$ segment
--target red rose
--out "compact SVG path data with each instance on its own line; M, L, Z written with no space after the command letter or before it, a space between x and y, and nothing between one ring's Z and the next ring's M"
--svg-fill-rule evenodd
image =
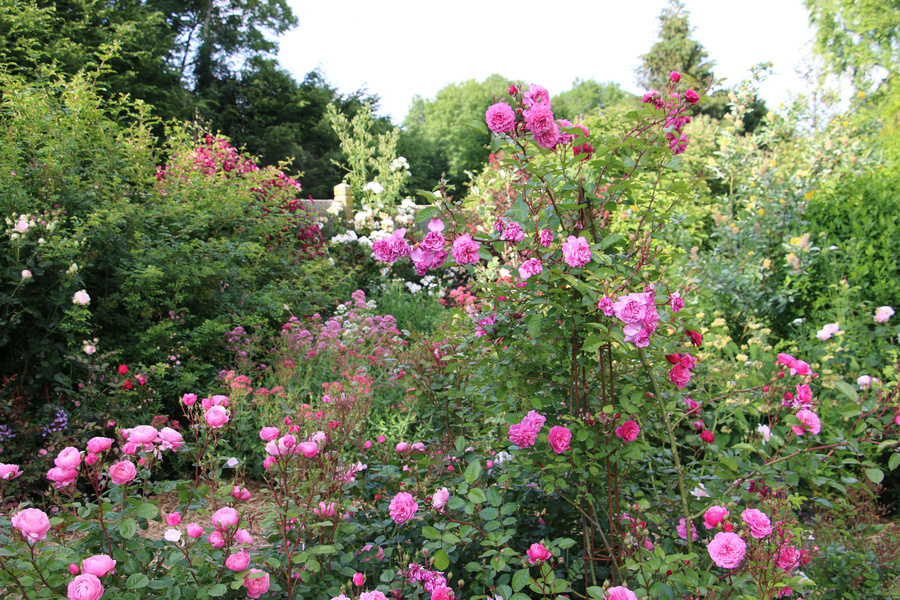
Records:
M715 436L711 431L707 430L703 430L700 434L702 440L707 443L711 443L715 441Z
M133 388L133 384L132 383L130 380L126 380L123 387L126 390L130 390Z
M691 89L689 89L685 92L684 97L688 103L695 104L699 101L699 96L697 92Z

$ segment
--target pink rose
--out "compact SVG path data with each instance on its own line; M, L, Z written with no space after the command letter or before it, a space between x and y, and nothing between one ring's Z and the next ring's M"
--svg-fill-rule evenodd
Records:
M637 438L640 432L640 427L635 420L628 420L621 426L616 429L615 433L617 437L619 437L626 443L633 441Z
M552 231L548 229L542 229L539 234L539 243L544 247L548 247L551 245L554 238L554 235Z
M244 487L234 485L232 491L232 496L237 500L245 502L249 501L252 497L251 492Z
M683 309L685 306L684 300L683 300L678 292L673 292L670 296L670 307L672 311L676 313Z
M604 598L604 600L638 600L634 592L623 586L616 586L608 589Z
M104 437L94 437L89 440L87 444L87 448L89 452L96 454L103 452L111 448L113 441L112 439Z
M689 369L680 364L675 364L669 372L669 380L678 388L684 388L690 381L691 377L691 373Z
M695 104L699 101L699 96L697 92L691 89L689 89L685 92L684 97L688 103Z
M569 449L569 445L572 437L571 431L566 427L562 426L555 426L550 429L548 436L548 440L553 450L558 454L560 454Z
M890 306L882 306L877 309L874 317L874 321L878 323L886 323L895 312Z
M541 261L537 259L527 259L518 269L519 275L523 280L527 280L532 275L540 274L543 270Z
M228 422L230 418L229 413L225 408L219 405L213 405L205 413L204 418L209 426L212 428L220 428Z
M166 450L177 451L183 444L183 437L181 433L169 427L165 427L159 431L158 437L161 449Z
M441 586L433 589L431 593L430 600L454 600L455 595L451 588L443 586Z
M545 104L549 107L550 103L550 99L548 90L542 86L535 84L531 84L528 91L523 93L523 102L526 107L530 108L539 103Z
M95 575L87 574L83 574L75 577L73 581L68 584L67 591L67 596L68 600L98 600L104 595L104 588L101 582Z
M677 71L674 71L670 72L670 80L675 83L679 82L681 79L681 74Z
M532 423L522 422L524 423L515 424L510 426L508 434L510 442L514 444L520 449L533 446L540 428L535 428Z
M792 426L793 432L798 436L808 432L814 435L818 434L821 429L821 424L817 415L813 412L807 409L801 409L796 415L802 424L802 426Z
M452 256L458 265L473 264L477 263L480 259L479 255L480 245L476 242L468 235L461 235L453 242L452 249Z
M581 237L569 236L562 246L565 261L571 268L580 268L586 265L591 261L592 253L586 238Z
M373 254L376 259L386 262L393 262L410 254L411 249L404 237L406 232L405 227L397 230L389 237L383 238L377 241L373 245Z
M0 463L0 480L11 480L16 478L22 475L22 472L17 464L10 464Z
M328 503L320 501L317 507L313 509L314 514L320 517L325 518L330 518L335 516L336 512L336 507L334 502Z
M236 532L234 536L234 541L237 545L242 546L246 546L248 547L253 545L253 539L251 535L247 530L243 528L239 528Z
M269 574L254 568L244 577L244 585L247 589L247 593L249 598L257 599L262 594L268 591L270 586Z
M127 437L127 441L137 444L151 444L155 442L158 434L157 429L151 426L142 425L131 429Z
M518 242L523 240L525 235L518 222L512 221L506 225L500 237L502 241Z
M357 571L352 578L353 584L359 587L363 586L365 582L365 577L363 573Z
M709 430L704 430L700 432L700 437L705 443L710 444L715 441L715 435Z
M126 484L136 478L137 473L135 465L129 461L120 461L111 466L108 473L111 480L115 483L121 485Z
M746 543L739 535L729 532L718 532L708 546L708 552L714 563L721 568L732 569L737 568L744 557L746 550Z
M509 132L515 128L515 111L507 104L502 102L494 104L487 109L486 114L486 120L488 127L492 132L499 133Z
M225 507L216 511L211 517L212 523L216 530L223 531L237 526L239 522L239 516L237 511L231 507Z
M81 462L81 454L79 450L73 447L68 447L60 451L53 463L58 467L64 469L77 469Z
M273 441L279 437L279 432L278 428L274 427L263 427L260 431L260 438L264 441Z
M224 547L226 543L223 535L218 531L214 531L209 534L208 538L208 542L212 545L213 548L220 548Z
M67 469L58 467L54 467L47 471L47 479L53 482L57 489L62 489L72 484L78 478L78 471L75 469Z
M173 527L180 525L182 521L181 516L179 512L175 512L166 514L165 519L168 526Z
M82 573L89 574L99 577L103 577L113 572L117 562L107 555L94 555L83 560L81 565Z
M552 553L544 546L538 543L533 543L526 552L530 563L533 565L548 560L552 557Z
M202 527L195 523L191 523L187 525L186 531L189 538L196 539L202 536L204 531Z
M716 505L709 508L704 515L704 526L708 529L713 529L725 519L730 514L728 510L724 507Z
M444 507L447 503L449 499L450 495L448 489L445 487L435 492L433 498L432 505L437 511L442 511Z
M750 528L752 537L759 539L764 538L772 533L770 518L761 511L757 509L747 509L742 512L741 518Z
M400 492L391 500L389 508L391 517L397 524L401 524L413 517L418 509L418 505L412 495L406 492Z
M191 406L195 404L197 400L197 395L192 393L183 394L182 401L186 406Z
M19 530L22 535L30 542L46 539L46 534L50 527L49 517L40 509L29 508L16 513L11 520L12 526Z
M779 550L776 561L776 566L787 572L789 572L799 565L801 557L801 552L791 545L786 545Z
M263 465L265 470L268 470L275 466L277 460L275 456L269 456L264 459Z
M681 518L677 527L676 528L677 535L682 539L687 539L687 528L685 519ZM699 537L693 522L691 522L691 532L693 541L697 541Z
M387 600L386 596L381 592L377 590L372 591L360 593L359 600Z
M306 458L311 458L315 457L318 453L319 449L318 445L314 442L303 442L298 445L297 449L298 453L302 453Z
M225 562L226 568L236 572L242 571L248 568L250 558L248 554L244 552L238 552L230 554Z
M605 316L609 317L614 316L615 312L614 304L611 298L607 297L602 297L598 302L598 308L603 312Z

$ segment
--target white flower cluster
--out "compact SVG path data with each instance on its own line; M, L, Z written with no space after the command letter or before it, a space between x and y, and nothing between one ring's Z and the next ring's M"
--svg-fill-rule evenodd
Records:
M344 212L344 203L342 199L334 199L327 209L326 208L326 213L335 216L337 216Z
M400 170L404 170L407 177L411 176L410 167L406 158L401 156L392 161L390 164L390 169L395 172Z
M4 218L7 226L5 233L13 240L26 236L28 232L38 227L51 234L57 228L58 224L59 211L52 211L45 214L32 215L25 213ZM45 239L42 237L37 240L40 245L47 243Z
M371 181L364 186L363 191L370 191L377 195L383 192L384 189L383 186L376 181Z

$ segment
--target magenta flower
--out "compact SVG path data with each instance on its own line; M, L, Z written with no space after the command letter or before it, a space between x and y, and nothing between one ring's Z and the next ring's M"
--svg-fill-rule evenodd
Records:
M222 405L216 405L209 408L204 415L204 418L210 428L220 428L226 424L230 419L229 413Z
M432 504L433 507L440 512L446 505L449 499L450 495L448 489L445 487L435 492L433 497Z
M406 229L402 228L397 230L389 237L383 238L377 241L373 245L373 254L376 259L386 262L394 262L400 258L408 256L412 250L405 239Z
M390 515L396 524L401 524L412 518L418 510L418 504L412 495L406 492L400 492L394 497L390 503L389 508Z
M50 527L49 517L40 509L29 508L20 511L14 515L11 520L12 526L20 531L20 532L31 544L35 541L44 540Z
M616 436L621 438L623 442L628 443L635 440L640 433L640 427L636 421L632 420L628 420L615 430Z
M83 573L93 575L97 577L103 577L113 572L116 565L117 561L112 559L109 555L96 555L83 559L81 569Z
M532 275L536 275L541 273L543 269L541 260L531 258L524 262L518 269L520 277L524 280L526 280Z
M681 518L677 527L676 528L677 535L682 539L687 540L687 528L685 519ZM699 538L693 522L691 522L691 528L692 540L696 542Z
M714 563L721 568L732 569L737 568L744 557L746 550L746 543L739 535L729 532L719 532L708 545L708 552Z
M120 461L111 466L108 473L111 480L115 483L121 485L125 484L133 480L137 474L136 468L131 461Z
M537 543L533 543L526 552L530 563L532 565L543 562L552 558L552 554L544 545Z
M553 449L558 455L569 449L572 436L571 431L567 428L563 426L553 426L548 435L548 441Z
M256 599L269 590L270 586L270 575L258 569L253 568L244 578L243 586L247 589L248 598Z
M751 535L756 539L762 539L772 533L771 521L767 515L758 509L747 509L742 512L742 520L750 527Z
M239 522L239 516L237 511L231 507L224 507L215 512L211 517L211 521L216 530L221 532L237 526Z
M802 409L795 415L801 422L803 426L792 426L792 429L797 436L802 435L807 432L815 435L819 433L821 429L821 424L817 415L813 412L807 409Z
M525 235L519 223L514 221L512 221L506 225L501 235L500 240L503 241L518 242L523 240Z
M494 104L488 108L485 114L488 128L495 133L505 133L513 130L515 126L515 111L507 104L502 102Z
M581 268L588 264L592 258L591 250L586 239L582 237L569 236L562 246L565 261L571 268Z
M457 237L452 246L452 255L454 259L459 265L474 264L479 261L479 257L480 245L468 235L462 235Z
M535 84L531 84L529 90L523 94L523 102L527 108L532 108L534 105L539 103L544 104L548 107L550 106L550 99L548 90L542 86Z
M67 586L67 596L68 600L98 600L104 595L104 587L97 576L90 574L83 574L75 577Z
M709 508L704 515L704 526L708 529L713 529L718 525L731 513L724 507L716 505Z
M548 229L542 229L539 234L539 243L544 247L548 247L551 245L554 238L554 235L552 231Z
M604 598L604 600L638 600L636 594L624 586L616 586L608 589Z

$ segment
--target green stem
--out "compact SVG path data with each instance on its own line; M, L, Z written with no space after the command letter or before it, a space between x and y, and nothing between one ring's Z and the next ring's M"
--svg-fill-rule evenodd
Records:
M674 432L674 429L663 401L661 391L653 370L642 349L638 348L638 353L640 360L650 379L659 408L667 430L674 462L679 483L679 488L686 530L686 537L689 553L693 553L692 532L692 525L688 505L687 495L682 468L678 452L678 447Z

